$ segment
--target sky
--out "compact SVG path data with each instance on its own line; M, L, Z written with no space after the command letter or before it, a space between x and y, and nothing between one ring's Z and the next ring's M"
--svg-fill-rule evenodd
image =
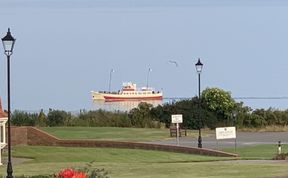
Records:
M280 0L135 0L8 0L0 0L0 35L5 36L8 28L16 39L14 52L11 58L11 110L35 110L52 108L69 110L88 109L93 109L90 91L95 90L108 90L110 70L114 70L111 80L111 90L119 91L123 82L131 81L136 83L139 87L146 86L148 69L152 69L148 77L149 85L157 90L163 90L164 98L192 97L198 95L198 78L195 68L195 64L199 57L204 65L201 75L201 90L210 87L217 87L230 92L233 98L246 97L268 97L269 99L236 99L253 108L269 108L288 109L288 85L287 81L288 71L288 2ZM4 108L7 107L7 64L6 57L3 51L0 56L0 94ZM272 97L282 97L282 99L271 99ZM170 62L177 61L178 66Z

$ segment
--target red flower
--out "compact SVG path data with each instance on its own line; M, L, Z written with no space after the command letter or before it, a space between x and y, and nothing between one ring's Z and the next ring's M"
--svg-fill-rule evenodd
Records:
M86 174L83 172L74 170L70 168L66 168L68 169L65 169L59 172L58 177L61 178L86 178Z
M86 174L84 172L78 171L79 172L74 172L74 174L72 178L86 178Z

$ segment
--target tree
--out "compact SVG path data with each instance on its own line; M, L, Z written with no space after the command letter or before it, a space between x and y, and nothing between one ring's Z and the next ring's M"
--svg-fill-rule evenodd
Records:
M153 119L165 124L165 127L168 128L170 126L171 122L171 115L175 109L174 105L172 104L170 104L166 103L161 106L161 105L156 106L158 107L152 108L151 107L150 114Z
M44 127L46 126L47 119L45 114L42 108L38 116L37 123L36 121L37 126Z
M59 110L55 110L49 109L49 112L47 116L47 125L51 127L56 126L65 126L69 125L69 123L71 119L71 114L64 111Z
M132 126L137 127L142 127L140 128L148 127L152 127L152 121L150 113L150 111L153 106L154 105L144 102L140 102L142 103L139 103L137 108L134 108L130 111L128 115L131 120L131 122Z
M217 119L214 113L210 111L208 111L204 105L199 108L199 101L197 97L193 97L195 98L184 100L178 101L171 103L167 103L162 106L157 106L156 108L152 108L151 111L151 115L155 118L162 123L164 123L167 128L171 125L171 115L174 114L182 114L183 118L183 122L180 126L190 129L198 129L200 123L201 127L205 127L214 128L217 122Z
M219 120L221 120L227 122L230 117L231 119L231 113L235 110L237 106L235 101L231 96L230 92L225 91L221 89L215 87L213 88L206 88L206 89L202 91L202 96L201 98L204 103L208 108L211 111L215 112L217 115Z
M12 115L11 121L12 125L19 126L35 126L35 122L38 116L38 114L36 113L28 113L23 111L17 110L15 110Z

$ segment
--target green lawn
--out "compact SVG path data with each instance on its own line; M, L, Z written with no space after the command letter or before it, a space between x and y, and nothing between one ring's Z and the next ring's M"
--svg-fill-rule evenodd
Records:
M62 139L97 139L104 140L127 141L148 141L168 139L176 139L170 137L170 133L169 129L165 129L135 128L130 128L108 127L42 127L40 129ZM187 135L194 138L198 137L198 130L187 130ZM209 132L203 132L203 138L211 133Z
M12 156L32 158L32 160L19 164L13 163L14 176L27 175L51 174L59 171L60 169L68 167L81 168L85 166L87 162L95 161L92 167L99 168L103 168L109 172L109 177L112 178L167 178L189 178L198 177L229 178L233 177L238 178L243 177L248 178L281 176L285 175L287 176L288 163L255 162L242 162L238 160L232 160L233 158L212 157L188 154L157 151L123 149L103 148L83 148L32 146L18 146L13 148ZM6 167L2 166L0 169L0 173L2 176L6 176Z
M277 145L264 144L262 145L257 145L253 146L241 147L236 149L237 154L239 154L242 159L257 160L262 160L264 159L269 160L273 158L278 152L278 148ZM231 152L235 152L234 148L229 148L227 149L222 150L224 151ZM283 148L283 152L288 152L287 148L286 150L284 149L288 147L288 145L283 144L282 146Z
M129 141L145 141L165 139L169 138L169 130L167 129L158 129L136 128L126 128L106 127L45 127L41 129L59 138L66 139L99 139L106 140Z
M14 146L11 154L15 157L32 158L24 163L17 163L17 160L13 161L14 176L27 175L49 175L55 173L64 168L70 167L77 168L82 168L89 162L94 161L93 168L103 168L108 171L110 178L206 178L254 178L265 177L269 178L279 176L287 176L288 162L273 162L264 160L271 160L277 151L274 145L258 145L253 147L237 148L237 153L241 155L241 160L233 160L236 158L227 158L204 156L180 153L157 151L139 150L108 148L55 147L35 146ZM169 134L169 130L165 129L112 128L80 127L57 127L55 128L40 128L46 131L57 137L65 139L99 139L129 141L148 141L162 139L170 139ZM0 176L6 177L6 166L0 166ZM197 136L197 132L189 131L190 136ZM261 161L245 161L248 159L256 159ZM229 149L225 149L225 151L234 152L233 148ZM288 146L284 144L283 148Z

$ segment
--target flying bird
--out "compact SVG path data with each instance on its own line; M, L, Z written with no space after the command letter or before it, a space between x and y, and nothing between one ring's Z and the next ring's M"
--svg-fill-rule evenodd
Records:
M176 66L177 67L178 67L178 63L175 61L169 60L169 62L175 64Z

